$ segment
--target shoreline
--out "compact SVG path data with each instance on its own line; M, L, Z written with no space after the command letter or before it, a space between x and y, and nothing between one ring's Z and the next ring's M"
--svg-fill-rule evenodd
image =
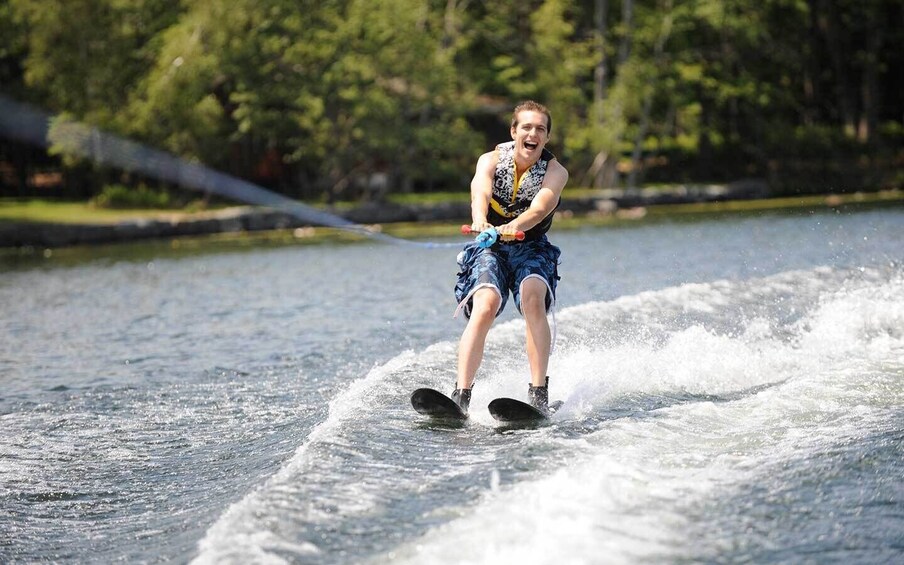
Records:
M151 240L167 240L226 234L237 236L278 232L281 239L310 240L321 234L335 231L342 228L316 226L287 212L250 206L235 206L220 210L192 213L157 213L148 216L103 223L73 223L34 221L0 220L0 249L49 249L78 246L91 246ZM607 224L641 219L716 213L760 213L765 211L837 208L864 205L899 205L904 203L904 191L898 189L867 193L811 195L798 197L766 198L731 191L730 187L709 186L690 191L685 186L668 191L646 189L597 191L585 197L563 199L557 213L557 222L561 225ZM381 232L423 237L425 233L434 234L449 233L449 226L469 218L469 205L465 202L436 204L367 203L345 211L326 210L340 218Z

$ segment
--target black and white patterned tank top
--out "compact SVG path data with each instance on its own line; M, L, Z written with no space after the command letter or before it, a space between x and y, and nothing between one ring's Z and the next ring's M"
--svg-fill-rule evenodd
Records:
M543 182L549 162L555 159L554 155L544 148L540 158L530 169L523 174L517 186L515 184L515 141L497 145L496 150L498 158L494 176L493 191L488 220L492 225L501 225L520 215L529 207L533 199L543 186ZM546 233L551 225L553 213L526 233L526 239L536 239Z

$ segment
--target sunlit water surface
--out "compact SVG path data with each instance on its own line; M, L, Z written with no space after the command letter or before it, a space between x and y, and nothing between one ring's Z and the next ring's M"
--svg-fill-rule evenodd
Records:
M853 213L782 214L553 232L563 256L550 396L566 402L550 424L533 429L500 429L484 408L494 396L525 397L528 377L521 321L510 307L494 327L474 392L471 421L461 427L430 424L411 410L407 395L420 386L451 390L460 320L452 320L455 249L422 249L375 243L267 248L125 259L106 257L75 263L51 260L5 269L0 280L0 562L397 563L889 563L904 560L904 210L894 208Z

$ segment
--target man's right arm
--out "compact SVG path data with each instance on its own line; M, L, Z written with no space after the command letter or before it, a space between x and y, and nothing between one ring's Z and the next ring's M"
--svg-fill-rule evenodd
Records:
M483 154L478 160L474 176L471 182L471 205L472 223L471 230L480 232L492 226L486 221L492 196L492 189L497 157L495 151Z

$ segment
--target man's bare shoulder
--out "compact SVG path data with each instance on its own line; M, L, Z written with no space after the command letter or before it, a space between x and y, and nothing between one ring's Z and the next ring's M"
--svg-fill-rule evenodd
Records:
M547 169L548 172L552 171L560 174L564 174L567 179L568 174L567 170L561 163L558 159L554 159L549 162Z
M549 162L547 169L546 178L560 188L564 187L569 177L569 174L566 168L556 159Z
M494 164L498 159L498 151L495 149L482 154L479 158L478 161L492 161Z
M498 152L494 150L483 154L478 158L477 165L477 170L486 172L489 171L494 171L498 161Z

